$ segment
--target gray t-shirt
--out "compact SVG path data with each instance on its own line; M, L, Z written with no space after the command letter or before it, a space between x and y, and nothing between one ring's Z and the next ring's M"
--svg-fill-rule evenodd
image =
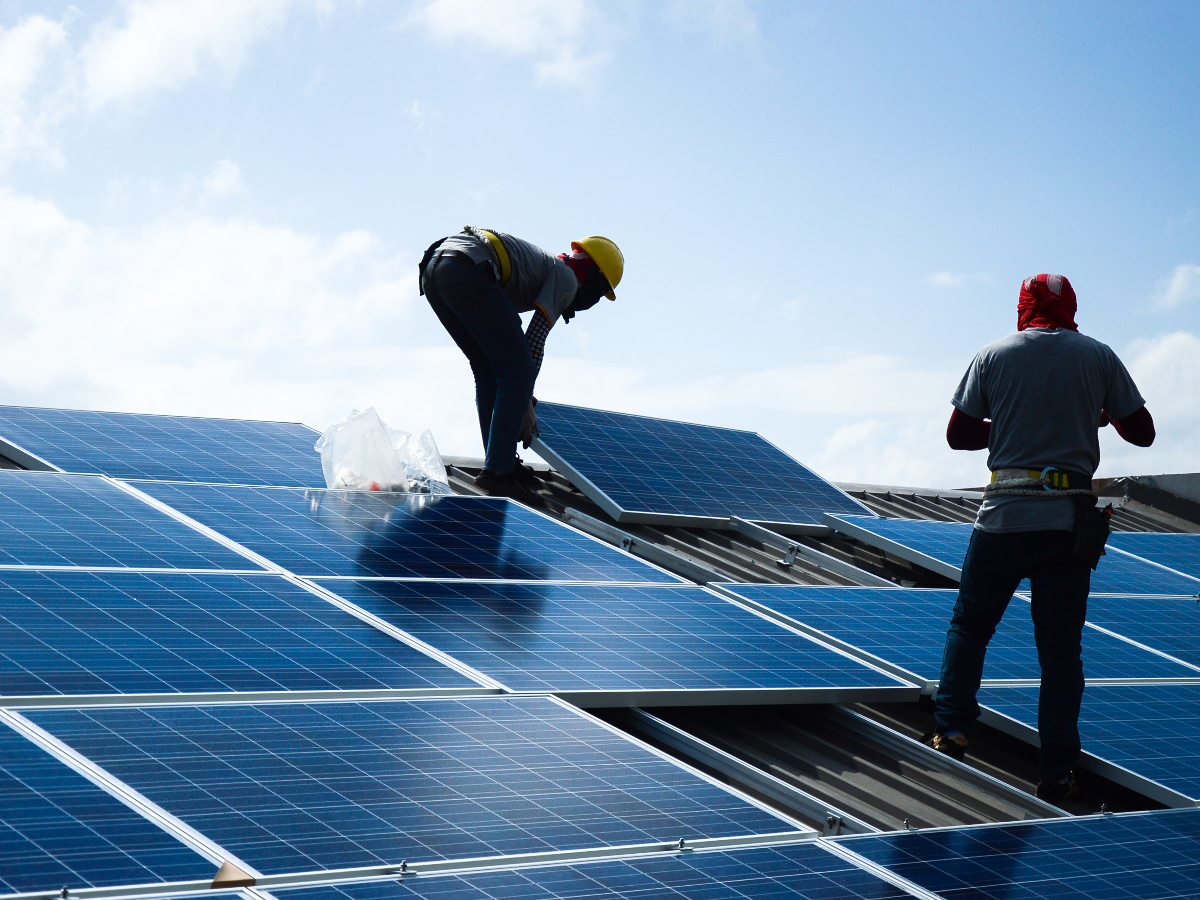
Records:
M527 312L537 308L544 313L551 327L568 308L578 288L578 280L568 265L556 256L531 243L504 233L493 231L500 239L509 257L511 268L510 278L504 289L518 312ZM500 277L499 261L488 239L472 229L447 237L439 251L453 251L468 257L474 262L490 262L496 271L496 277Z
M1098 432L1101 410L1106 410L1111 418L1121 419L1137 411L1145 403L1123 363L1107 345L1072 330L1031 328L1010 335L983 348L974 358L952 399L953 406L971 417L991 419L988 469L1016 468L1041 469L1051 466L1092 476L1100 461ZM1069 498L1001 496L986 498L978 514L976 528L991 532L1073 529L1075 508Z

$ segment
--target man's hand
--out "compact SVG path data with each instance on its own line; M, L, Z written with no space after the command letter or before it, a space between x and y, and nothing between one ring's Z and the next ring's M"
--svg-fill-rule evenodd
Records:
M1111 420L1106 410L1101 409L1101 412L1099 424L1099 427L1105 427L1110 424Z
M538 421L532 401L525 414L519 434L519 438L523 447L527 449L530 447L533 438L540 436L540 431L538 427Z

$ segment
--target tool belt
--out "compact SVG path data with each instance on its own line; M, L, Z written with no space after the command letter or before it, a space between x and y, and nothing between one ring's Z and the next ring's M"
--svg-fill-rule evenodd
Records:
M990 483L984 489L986 495L1001 495L1045 497L1049 494L1072 500L1075 508L1074 540L1072 550L1073 557L1086 563L1094 570L1102 556L1106 554L1105 547L1111 528L1112 505L1097 507L1098 496L1093 490L1089 476L1049 466L1041 469L1004 468L993 471Z

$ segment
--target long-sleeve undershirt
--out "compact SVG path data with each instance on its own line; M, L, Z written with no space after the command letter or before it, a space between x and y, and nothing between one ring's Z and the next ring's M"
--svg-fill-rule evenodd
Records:
M544 314L539 310L535 309L525 333L527 343L533 362L533 374L535 383L543 361L545 342L551 328Z
M954 407L947 429L947 442L952 449L961 450L976 450L988 448L991 422L970 416ZM1132 444L1144 447L1150 446L1155 438L1155 430L1152 417L1144 405L1135 412L1119 420L1110 420L1105 413L1102 419L1102 426L1110 421L1120 437Z

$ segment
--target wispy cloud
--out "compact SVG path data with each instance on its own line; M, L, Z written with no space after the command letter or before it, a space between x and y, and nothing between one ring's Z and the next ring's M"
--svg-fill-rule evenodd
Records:
M676 30L686 33L701 33L717 44L736 44L751 46L758 44L761 38L758 17L754 4L745 0L673 0L667 6L665 12L667 20Z
M1200 265L1190 264L1179 264L1170 277L1160 282L1156 305L1162 309L1176 309L1200 299Z
M939 271L930 274L926 278L927 283L936 288L943 289L959 289L965 287L968 282L967 276L953 273L949 271Z
M539 81L577 88L607 59L607 53L596 48L596 32L602 23L598 11L584 0L509 0L501 4L490 0L427 0L420 4L410 19L437 41L471 45L495 51L511 57L527 57L534 62Z

